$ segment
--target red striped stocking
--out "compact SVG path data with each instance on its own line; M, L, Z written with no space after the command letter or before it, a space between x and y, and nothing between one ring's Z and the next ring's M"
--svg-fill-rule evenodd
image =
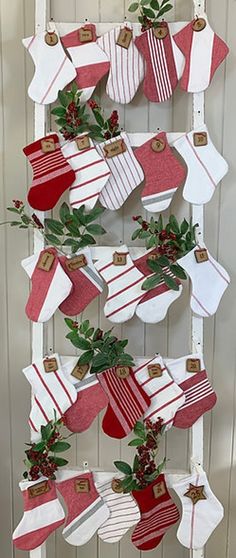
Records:
M102 276L108 286L108 295L106 303L104 307L104 314L109 320L115 323L122 323L132 318L139 301L144 297L145 293L142 289L142 284L144 280L144 276L135 266L129 254L127 246L123 245L113 255L98 261L94 264L96 268ZM117 259L115 258L121 259L121 263L116 264Z
M174 418L174 426L181 428L189 428L206 412L212 409L216 403L217 399L216 394L209 382L205 368L203 358L200 354L191 354L177 359L165 359L166 366L174 380L184 392L185 398L185 402L178 410Z
M74 140L66 143L62 148L62 153L75 172L75 179L71 185L69 191L69 197L70 205L74 208L78 208L82 205L85 205L86 211L90 211L95 205L101 192L110 176L110 170L105 160L97 151L91 139L88 138L88 147L81 149L78 148L78 143L80 146L80 140L85 136L81 136Z
M135 39L135 44L140 52L143 56L146 62L146 72L143 89L145 95L150 101L157 102L163 102L170 98L177 85L180 71L177 66L178 62L178 58L168 24L163 22L163 33L162 37L157 37L153 28L146 31Z
M140 550L151 550L159 545L164 535L170 527L178 521L179 517L178 509L171 498L166 486L164 474L160 474L157 479L145 488L141 490L132 492L133 495L139 506L141 513L141 520L136 526L132 535L132 543Z
M62 153L57 134L51 134L26 146L23 150L29 161L32 166L33 172L33 181L28 193L28 203L35 209L45 211L52 209L56 204L61 196L75 180L75 172L68 163Z
M140 419L148 408L150 404L150 398L136 380L132 369L129 369L128 376L121 378L118 375L118 368L114 367L96 375L109 399L109 404L102 423L102 427L104 432L111 437L120 439L126 436L130 433L138 419Z
M125 25L110 30L98 39L97 43L107 55L110 61L110 70L106 87L106 93L114 102L125 104L130 103L137 92L138 88L144 77L144 62L142 57L136 48L133 37L135 32L130 23L126 22ZM132 34L130 44L127 48L116 43L123 28Z
M131 146L128 136L124 131L120 135L97 145L96 146L98 153L105 158L111 174L99 197L99 200L103 206L111 210L115 210L120 208L135 188L140 185L144 178L144 174L142 169L136 158ZM114 154L110 155L112 149L114 149ZM119 149L119 154L116 154L116 149Z

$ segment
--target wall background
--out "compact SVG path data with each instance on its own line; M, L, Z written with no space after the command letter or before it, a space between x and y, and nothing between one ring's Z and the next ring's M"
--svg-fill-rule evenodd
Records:
M206 225L205 239L210 250L228 270L232 279L231 288L226 292L216 317L205 320L205 359L210 378L218 394L218 403L213 412L205 416L205 467L209 474L211 486L225 507L225 518L208 543L206 551L206 558L234 558L236 548L236 531L233 527L236 519L236 479L235 388L235 309L236 281L234 239L236 235L235 206L236 202L235 115L236 0L207 0L207 10L212 27L229 43L231 53L226 63L218 71L206 96L206 120L213 140L230 163L230 172L205 210ZM21 475L24 444L28 439L27 417L30 405L30 390L20 370L30 362L30 325L24 313L24 306L28 292L28 283L19 262L30 253L30 240L24 231L18 233L13 229L0 227L1 271L0 275L1 335L0 341L1 369L0 409L1 497L1 558L26 558L27 554L11 550L11 531L21 518L22 504L17 485ZM0 90L2 95L0 136L1 140L2 180L0 195L0 222L7 218L5 207L11 203L12 198L24 200L31 175L21 148L32 140L33 126L33 103L27 98L27 87L34 67L21 45L21 38L34 33L34 0L13 0L9 11L9 1L1 0L1 59ZM137 318L116 332L129 337L131 351L135 354L153 354L154 350L171 357L186 355L190 348L190 315L188 307L188 288L170 311L167 320L160 325L145 328ZM140 92L130 107L119 109L122 123L127 131L154 131L157 127L170 131L183 131L191 128L191 97L178 90L172 101L160 106L147 104ZM120 443L103 436L97 420L90 430L74 440L69 457L70 463L80 465L86 458L91 466L110 467L115 458L129 459L130 451L127 447L127 441ZM50 0L49 5L50 15L57 21L81 21L85 18L95 21L122 21L130 0L91 0L86 3L76 0ZM139 555L126 537L120 545L108 546L95 539L78 550L64 543L61 536L55 535L49 540L47 558L127 558L135 558ZM119 212L104 215L103 223L108 232L106 244L118 244L123 238L128 244L133 226L130 216L140 212L139 188ZM173 429L168 435L164 450L170 460L170 469L185 469L188 461L188 433ZM173 528L165 538L163 544L154 551L145 553L145 558L186 558L189 554L178 542ZM48 346L64 354L72 353L70 345L66 342L62 315L58 312L48 327ZM191 16L192 0L175 0L172 18L178 20L189 20ZM105 326L101 302L97 301L90 306L86 316L101 327ZM189 217L189 208L178 194L171 208L178 217ZM104 106L111 107L111 102L103 95Z

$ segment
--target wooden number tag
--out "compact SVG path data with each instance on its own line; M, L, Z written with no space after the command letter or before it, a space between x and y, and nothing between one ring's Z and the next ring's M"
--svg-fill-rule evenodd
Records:
M197 147L206 146L208 143L208 139L207 132L198 132L193 134L194 145Z
M80 493L88 493L90 490L90 486L89 479L75 479L75 492Z
M186 362L186 368L187 372L192 373L197 373L201 371L201 363L200 359L194 359L188 358Z
M42 270L45 271L50 271L51 268L55 259L55 255L50 252L44 252L40 257L37 266L37 268Z
M51 33L47 32L45 36L45 41L48 46L55 46L58 42L58 37L56 33L54 32Z
M152 365L148 365L148 373L150 378L158 378L162 376L163 374L163 372L160 364L154 364Z
M83 380L89 369L89 365L88 364L82 365L77 364L74 368L72 372L71 373L72 376L81 381L82 380Z
M160 22L162 23L158 23L157 27L154 28L154 34L156 38L161 40L165 38L169 33L168 25L164 22Z
M79 38L80 42L85 43L93 41L93 36L92 31L91 29L83 28L83 27L79 29Z
M36 484L38 485L32 486L28 488L29 498L33 498L41 495L46 493L50 491L50 487L48 483L48 481L42 481L44 482L40 482Z
M128 49L133 37L133 33L132 30L126 27L122 29L121 28L116 44L124 48Z
M53 358L48 358L44 359L43 364L44 364L44 368L46 373L55 372L58 370L58 366L57 361L55 357L51 357Z
M130 372L130 368L127 366L117 366L116 369L116 375L121 379L125 379L129 376Z
M165 149L166 145L164 140L160 138L158 138L153 140L151 146L153 151L157 153L159 153L163 151Z
M126 152L127 148L125 143L123 139L120 139L116 141L104 146L104 153L106 158L112 158L125 152Z
M84 254L82 254L80 255L70 259L66 260L66 266L69 271L74 271L82 267L85 267L87 264L87 260Z
M117 479L113 479L111 485L113 492L118 493L122 493L123 491L121 480Z
M205 262L209 260L208 255L208 253L206 249L197 249L199 250L195 250L195 252L194 252L197 263L201 263Z
M154 497L157 499L164 495L166 491L164 481L157 483L153 488Z
M89 137L90 136L86 135L85 136L78 138L75 140L78 148L81 151L85 149L91 148L90 147L90 142Z
M193 22L192 27L192 29L197 32L199 32L203 30L206 26L206 20L203 18L198 18Z
M50 153L55 151L56 150L56 146L53 138L48 138L41 141L41 148L43 153Z
M121 266L126 265L127 261L127 255L128 254L124 253L115 252L113 255L113 264L117 266Z

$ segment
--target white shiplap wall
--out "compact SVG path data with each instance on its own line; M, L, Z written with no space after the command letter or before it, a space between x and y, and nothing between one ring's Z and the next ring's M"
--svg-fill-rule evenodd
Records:
M207 10L212 26L229 44L232 54L218 71L206 96L206 121L216 145L220 148L230 164L230 172L205 210L206 233L205 237L210 250L230 272L233 283L226 293L216 316L205 321L205 358L210 377L218 394L218 403L213 412L204 418L205 466L209 474L212 487L225 507L225 518L208 543L206 551L206 558L234 558L236 548L236 533L233 527L236 518L235 501L235 411L235 264L233 239L236 235L235 205L236 201L235 182L236 178L235 145L235 97L236 73L235 68L236 46L235 26L236 18L236 0L207 0ZM30 241L24 231L17 234L15 230L0 228L1 271L0 276L1 295L0 306L2 311L0 344L1 372L0 411L1 468L0 483L1 504L0 508L1 558L26 558L27 553L11 550L11 529L21 518L22 504L17 485L22 470L23 444L28 439L27 416L30 404L30 389L20 370L30 361L30 325L24 313L24 306L28 291L28 283L19 262L30 253ZM34 25L34 0L23 0L1 0L1 86L2 98L0 134L1 138L2 182L0 193L0 222L7 218L5 208L13 198L25 199L30 177L22 147L31 141L33 130L33 104L27 97L27 88L33 69L32 63L21 45L21 38L32 34ZM129 337L130 350L137 354L151 354L157 351L172 357L187 353L190 348L190 314L188 306L188 288L171 309L166 321L156 326L145 326L137 319L116 329L117 333ZM191 97L178 89L173 100L162 105L148 104L139 92L131 106L119 109L123 126L129 131L155 131L156 127L172 132L191 128ZM69 458L70 462L79 465L86 458L91 466L110 467L114 459L120 456L128 460L132 453L127 447L127 440L120 443L102 435L99 420L90 430L74 439ZM50 0L49 5L50 15L57 21L80 21L87 18L93 21L120 21L127 13L128 0L91 0L86 3L76 0ZM94 540L78 550L66 544L59 534L52 536L47 545L48 551L47 558L127 558L136 558L139 554L130 543L128 535L119 545L110 546ZM140 187L117 213L106 212L102 222L109 232L106 238L107 244L118 244L123 240L129 243L133 227L131 216L141 212ZM188 461L188 432L174 429L168 434L163 451L170 460L170 468L185 469ZM163 544L154 551L142 554L148 558L186 558L189 554L175 539L175 528L165 536ZM49 328L49 345L63 354L71 352L71 345L66 341L62 315L58 312ZM178 20L190 20L193 0L174 0L175 9L172 18ZM96 300L84 314L101 327L106 326L102 310L103 301ZM189 209L179 191L170 209L180 218L189 216ZM104 93L104 86L100 87L103 105L109 109L113 106Z

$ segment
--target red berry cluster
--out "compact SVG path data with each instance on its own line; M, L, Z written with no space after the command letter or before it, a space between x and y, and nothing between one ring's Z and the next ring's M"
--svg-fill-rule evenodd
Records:
M139 465L138 470L135 474L136 479L140 488L145 488L151 482L148 480L148 476L153 474L157 469L155 459L158 449L158 438L161 433L162 429L162 420L163 419L159 418L156 423L152 424L148 419L146 422L146 430L147 434L145 443L137 448L137 456Z
M166 229L164 229L156 234L157 238L160 243L157 248L157 252L160 256L165 255L172 261L176 261L178 254L178 248L169 243L169 241L175 241L177 237L172 231L168 233ZM141 226L142 230L147 231L149 230L150 224L146 221L141 218L143 217L139 215L137 216L133 216L133 221L138 221ZM153 234L150 230L150 235Z
M104 133L104 137L106 140L112 138L117 131L119 127L119 116L117 110L114 110L111 114L107 121L108 123L109 130Z
M17 200L12 200L13 202L13 204L16 209L20 209L24 204L23 205L23 201Z
M39 229L43 229L44 227L43 225L35 213L32 214L32 219L38 228Z
M71 127L75 128L75 129L81 125L83 121L79 118L78 113L78 108L75 102L73 100L68 106L66 110L66 116L65 116L67 124ZM64 138L67 140L73 139L76 135L76 132L70 132L64 128L63 127L61 131L62 133Z
M147 17L148 16L143 16L143 20L142 24L141 31L144 32L149 29L152 28L153 24L152 20Z
M99 107L97 103L92 99L91 98L88 102L88 106L92 109L90 110L99 109Z
M36 444L33 444L31 448L26 451L27 458L30 462L32 464L29 470L28 474L31 480L35 481L39 479L42 475L48 478L53 478L55 472L58 468L54 460L54 457L49 455L50 449L60 436L59 432L54 431L49 440L45 449L41 451L36 451L35 448Z

